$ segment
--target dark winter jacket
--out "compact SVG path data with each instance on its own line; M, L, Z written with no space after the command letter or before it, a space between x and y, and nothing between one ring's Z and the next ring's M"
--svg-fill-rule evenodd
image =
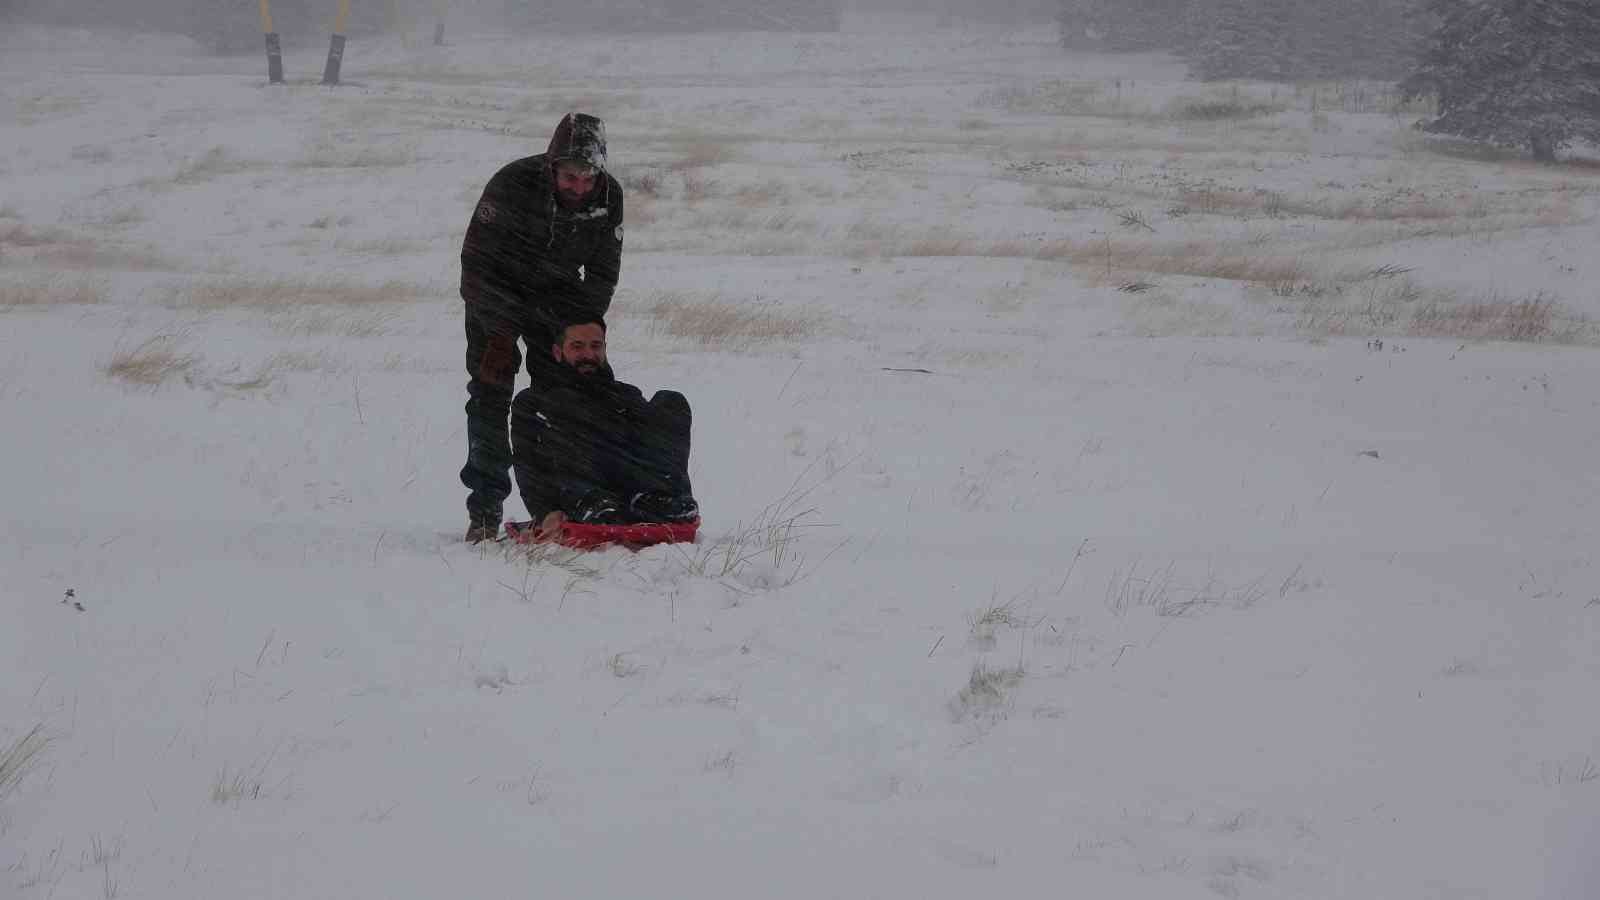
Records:
M618 462L637 452L640 430L650 410L639 387L617 380L608 365L598 375L582 376L565 366L555 366L551 383L526 389L517 396L512 418L512 441L519 488L530 515L537 521L553 510L571 511L582 497L595 488L608 487Z
M461 297L489 319L517 332L536 326L551 331L556 323L577 317L603 315L609 307L619 277L623 235L624 194L618 181L605 171L606 151L603 122L592 116L569 113L557 127L547 152L510 163L494 175L485 189L468 226L461 253ZM585 161L599 170L595 188L580 208L569 211L558 202L555 191L554 163L565 158Z

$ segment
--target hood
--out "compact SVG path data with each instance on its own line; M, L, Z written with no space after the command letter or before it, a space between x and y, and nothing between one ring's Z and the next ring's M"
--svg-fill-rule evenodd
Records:
M548 158L552 164L564 160L574 160L583 162L602 172L607 170L607 148L604 122L596 116L573 112L563 117L553 133L548 150Z

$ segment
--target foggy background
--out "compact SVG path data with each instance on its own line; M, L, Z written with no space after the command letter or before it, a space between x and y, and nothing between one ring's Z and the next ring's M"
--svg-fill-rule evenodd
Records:
M539 19L575 24L584 22L642 30L665 26L664 18L688 27L711 28L720 20L728 30L741 30L765 21L772 27L781 27L785 19L794 20L797 27L847 28L852 14L888 12L952 21L959 20L998 23L1053 23L1060 14L1060 0L779 0L614 0L604 3L575 3L564 0L456 0L443 4L430 0L351 0L351 28L356 31L397 28L414 22L436 20L442 7L446 21L525 26ZM231 19L258 26L258 0L0 0L0 19L62 25L91 26L105 25L186 33L195 29L197 20ZM272 0L273 17L279 30L325 30L331 26L338 0Z

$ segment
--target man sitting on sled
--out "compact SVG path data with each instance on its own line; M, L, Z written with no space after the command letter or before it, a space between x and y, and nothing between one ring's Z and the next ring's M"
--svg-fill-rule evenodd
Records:
M519 491L530 515L534 541L560 540L564 524L623 525L634 523L686 523L698 520L698 506L692 496L687 468L690 451L691 413L687 399L677 391L659 390L648 401L637 387L617 380L606 359L606 324L596 316L566 323L551 350L556 372L549 381L521 391L514 400L511 418L512 461Z

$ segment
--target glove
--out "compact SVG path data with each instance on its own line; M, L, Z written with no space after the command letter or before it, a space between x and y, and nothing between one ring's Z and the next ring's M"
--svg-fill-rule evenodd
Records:
M497 334L490 337L479 363L478 376L480 380L492 385L512 386L521 361L516 336L508 334Z

